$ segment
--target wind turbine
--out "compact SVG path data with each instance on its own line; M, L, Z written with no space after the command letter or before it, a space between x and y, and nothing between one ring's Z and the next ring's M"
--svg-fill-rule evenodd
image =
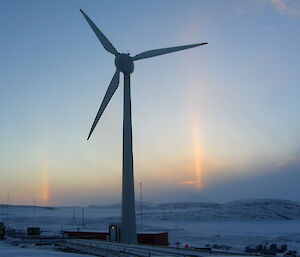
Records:
M135 203L134 188L133 160L132 141L132 130L131 107L130 75L134 70L134 61L170 53L172 52L179 51L207 44L207 42L181 46L158 49L143 52L132 57L128 54L124 53L119 53L112 44L93 22L80 8L81 12L105 49L107 51L115 56L115 62L116 70L110 83L107 90L91 128L87 139L89 139L105 109L113 95L118 88L121 71L124 75L124 95L123 118L123 157L122 180L122 208L121 231L121 241L129 243L137 243L136 228Z

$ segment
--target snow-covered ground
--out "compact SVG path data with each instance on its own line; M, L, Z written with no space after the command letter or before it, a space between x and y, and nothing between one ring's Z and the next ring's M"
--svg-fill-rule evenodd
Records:
M197 247L214 244L231 246L235 249L239 249L249 245L253 246L259 244L267 242L272 243L287 244L290 249L294 249L300 251L300 204L296 202L280 200L266 199L268 200L251 200L237 201L225 204L209 203L188 203L144 204L142 218L143 222L142 231L169 231L169 242L174 245L177 241L183 245L187 244ZM21 229L25 231L26 228L32 226L40 226L44 234L56 234L60 231L69 229L76 230L91 230L106 231L110 223L119 223L121 212L120 205L102 206L92 206L84 208L84 228L83 225L83 208L79 207L41 207L19 206L9 206L8 211L6 206L0 206L0 207L0 220L4 221L5 225L18 230ZM140 209L137 209L137 221L138 229L141 229Z
M0 256L3 257L87 257L91 255L74 254L72 253L67 253L57 252L50 250L37 249L28 247L25 248L13 246L7 244L3 242L0 242Z

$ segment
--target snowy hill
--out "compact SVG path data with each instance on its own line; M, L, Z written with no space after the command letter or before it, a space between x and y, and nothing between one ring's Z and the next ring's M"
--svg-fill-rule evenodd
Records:
M192 221L246 221L277 220L291 220L300 219L300 204L292 201L275 199L255 199L251 200L245 200L235 201L223 204L208 202L188 202L166 203L157 204L151 203L143 203L143 220L149 220ZM55 216L59 219L63 218L72 217L75 209L76 218L82 215L82 207L55 207L9 206L8 213L8 217L13 219L19 217L31 219L33 215L52 218ZM93 219L118 220L121 212L121 204L113 204L115 205L101 206L93 205L85 208L85 214L88 223L89 218ZM6 205L0 205L0 218L7 217ZM140 213L140 203L136 203L138 216Z
M223 204L211 202L183 202L163 203L157 204L146 202L148 203L143 203L143 216L145 219L170 220L177 221L175 220L206 221L249 221L272 220L289 220L300 219L300 203L288 200L272 199L248 199L246 200L235 201ZM100 206L90 206L90 208L111 209L118 208L116 209L121 209L121 204L114 204L116 205ZM136 202L137 214L140 212L140 203Z
M237 212L244 213L248 213L246 217L257 220L258 219L278 220L283 219L289 220L296 219L300 219L300 204L296 202L292 201L285 200L271 199L257 199L253 200L234 201L224 205L225 208L233 209Z
M248 221L271 220L287 220L300 219L300 204L296 202L286 200L270 199L256 199L252 200L245 200L230 202L225 204L211 203L171 203L159 204L154 208L152 208L143 215L145 218L149 217L154 218L154 215L157 219L164 220L173 220L208 221Z

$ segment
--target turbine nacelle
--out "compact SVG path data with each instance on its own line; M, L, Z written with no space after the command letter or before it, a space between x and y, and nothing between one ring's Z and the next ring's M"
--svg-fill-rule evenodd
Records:
M118 70L125 74L131 74L134 70L134 65L132 57L129 56L131 55L124 53L117 53L115 59L115 65L117 69Z

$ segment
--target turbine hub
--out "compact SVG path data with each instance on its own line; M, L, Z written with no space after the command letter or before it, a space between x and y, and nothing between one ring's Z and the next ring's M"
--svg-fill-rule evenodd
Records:
M133 72L134 68L134 64L132 59L129 54L121 53L122 54L117 54L115 60L115 64L116 68L122 72L122 73L127 74L131 74Z

